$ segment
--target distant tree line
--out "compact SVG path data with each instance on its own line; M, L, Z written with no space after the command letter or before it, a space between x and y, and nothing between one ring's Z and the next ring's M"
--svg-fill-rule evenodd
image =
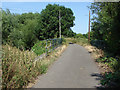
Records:
M47 39L54 38L58 38L59 36L59 11L60 9L61 17L61 34L66 37L73 37L77 34L70 29L74 26L75 15L74 17L72 10L63 6L58 6L60 5L54 4L55 5L48 4L45 9L42 10L41 13L34 13L30 12L30 13L17 14L11 13L8 9L6 10L2 10L2 43L5 44L7 43L22 49L31 49L31 48L37 41Z

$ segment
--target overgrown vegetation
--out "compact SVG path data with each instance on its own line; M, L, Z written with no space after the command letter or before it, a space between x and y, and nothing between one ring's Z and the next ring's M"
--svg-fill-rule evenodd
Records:
M55 38L59 38L59 11L60 9L61 17L62 35L67 38L62 39L65 41L64 44L72 43L76 43L81 45L83 46L90 45L90 44L87 39L89 33L85 34L75 34L71 29L74 25L73 20L74 22L75 18L71 9L69 8L65 8L64 6L60 6L55 4L54 5L48 4L45 9L43 9L41 13L30 13L16 14L12 13L8 10L4 11L3 9L2 12L2 42L3 46L2 67L3 72L2 79L2 87L6 89L7 88L21 88L31 82L40 74L45 73L48 67L55 59L49 60L48 59L34 62L35 56L40 55L45 52L45 42L40 40ZM120 40L119 36L120 36L119 30L120 26L120 2L115 3L111 2L98 2L100 3L94 2L90 7L91 10L94 15L92 19L92 31L90 32L91 36L91 44L103 50L105 54L98 59L97 58L97 62L103 63L113 70L112 71L104 73L103 77L105 77L101 80L101 84L106 87L119 87L120 85L120 64L119 66L120 60ZM57 56L55 51L54 56L55 57ZM69 38L67 37L71 37L73 38Z
M101 84L106 87L119 87L120 85L120 76L119 78L120 72L119 73L120 69L120 63L119 65L120 61L120 57L110 57L106 56L108 57L102 57L96 60L98 61L96 62L103 63L109 67L112 71L113 72L109 71L104 73L103 78L101 81Z
M12 47L8 45L3 45L3 49L4 53L3 51L2 66L2 73L3 71L2 80L2 88L21 88L26 85L34 79L40 72L40 63L37 64L39 65L34 65L34 63L33 63L36 56L36 54L34 52L30 51L22 51L16 48L17 47Z
M65 40L63 38L59 39L61 38L57 38L55 39L49 39L41 41L40 41L37 43L32 47L32 51L33 51L38 55L40 55L47 52L47 53L52 51L59 46L63 44L64 41L65 43Z
M34 13L30 12L30 13L17 14L11 13L8 9L5 11L6 10L2 10L2 41L3 47L2 54L3 52L2 61L2 87L3 89L12 88L22 88L28 85L28 83L32 82L39 74L45 73L48 67L55 59L58 55L57 51L53 53L53 57L43 60L40 61L40 60L35 61L35 58L39 55L43 54L45 51L46 45L46 41L41 41L45 39L49 39L58 38L59 36L59 9L61 14L62 20L61 18L62 30L62 35L66 36L67 37L71 37L75 35L75 34L71 29L72 26L74 26L74 24L73 22L75 18L71 9L69 8L65 8L64 6L60 6L55 4L54 5L48 4L45 9L43 9L41 13ZM48 40L48 45L49 47L50 43ZM56 47L58 44L59 43L55 43ZM64 39L63 39L64 41L66 40Z
M90 42L89 44L88 39L84 38L65 38L66 41L65 44L78 44L82 46L90 45Z
M107 47L107 51L111 52L116 55L120 55L119 50L120 52L120 40L119 36L120 36L119 30L120 26L120 2L95 2L94 4L93 2L90 8L93 14L92 23L92 30L93 36L91 37L95 40L102 40L106 43Z
M17 47L12 47L8 45L3 45L3 49L4 53L3 51L2 67L2 73L3 71L2 80L2 87L3 89L12 88L22 88L27 86L29 82L34 82L34 81L37 76L46 72L49 65L55 60L56 60L56 57L59 57L57 56L61 54L59 52L63 51L64 47L61 47L61 49L54 51L49 57L42 59L44 60L39 60L35 61L36 55L34 52L30 51L26 50L28 51L22 51L16 48Z
M39 42L35 44L32 48L32 51L36 53L38 55L43 55L41 54L45 53L46 49L45 47L46 45L46 41L39 41Z
M119 87L120 85L120 77L119 79L120 73L120 64L119 66L120 60L120 52L119 54L120 48L120 40L119 36L120 36L119 30L120 26L120 2L96 2L91 4L90 8L93 14L92 23L92 31L91 44L99 48L100 49L104 50L104 55L98 59L97 58L97 62L102 63L103 63L109 67L113 71L109 71L105 73L104 72L103 79L101 80L101 84L105 87Z
M75 36L75 34L71 29L74 25L73 21L75 20L75 16L73 16L73 13L71 9L63 6L58 6L60 5L54 4L55 5L48 4L45 9L42 10L41 13L35 13L29 12L31 13L16 14L12 13L7 9L6 11L2 10L2 43L5 44L7 43L8 44L12 46L16 46L17 48L19 47L22 51L23 49L26 50L31 49L35 43L36 43L40 40L51 39L60 37L59 36L59 9L62 18L61 19L61 28L62 32L61 34L66 37L71 37Z

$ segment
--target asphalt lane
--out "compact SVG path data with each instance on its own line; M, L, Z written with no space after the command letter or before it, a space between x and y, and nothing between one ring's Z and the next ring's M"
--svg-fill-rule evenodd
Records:
M96 75L99 75L99 70L96 65L94 61L91 57L87 50L81 46L76 44L70 44L67 48L62 54L59 59L52 64L46 74L44 74L38 77L38 81L37 82L32 88L95 88L99 83L99 77Z

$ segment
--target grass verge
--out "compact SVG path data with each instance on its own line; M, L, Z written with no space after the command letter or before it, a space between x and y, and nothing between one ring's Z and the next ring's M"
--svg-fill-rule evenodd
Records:
M99 67L101 77L100 84L102 85L97 88L109 88L116 87L120 87L120 77L119 79L120 73L120 63L119 65L120 61L120 57L118 56L112 56L112 52L110 53L107 52L102 50L103 49L98 49L97 47L93 46L92 46L89 44L84 47L88 50L89 54L90 52L95 61L98 67Z
M70 42L73 43L78 44L84 47L88 50L89 54L90 52L97 65L100 71L101 80L100 81L101 85L97 87L100 88L107 88L116 87L120 87L120 76L119 78L120 74L120 63L119 65L120 61L120 57L118 56L113 56L112 52L110 53L109 51L109 53L105 51L104 51L101 49L91 45L88 41L87 39L83 38L75 39L77 38L66 38L67 44ZM104 44L103 45L104 47Z
M48 57L43 59L44 60L39 60L35 62L35 59L37 55L34 52L30 51L22 51L16 48L17 47L12 47L8 45L3 45L2 63L2 87L3 89L18 88L25 88L29 83L33 83L35 79L37 76L46 72L49 66L52 62L56 60L56 59L65 48L66 46L64 45L58 48L60 48L60 49L53 51L53 55L51 52Z
M56 60L57 60L57 59L66 48L68 46L64 45L61 45L63 46L58 47L56 50L51 53L48 54L50 55L46 57L39 61L38 59L34 64L35 64L35 65L40 62L41 64L40 68L41 74L42 74L46 73L50 65ZM25 88L31 88L34 84L36 82L37 82L37 79L36 77L36 81L34 83L28 83L30 84Z

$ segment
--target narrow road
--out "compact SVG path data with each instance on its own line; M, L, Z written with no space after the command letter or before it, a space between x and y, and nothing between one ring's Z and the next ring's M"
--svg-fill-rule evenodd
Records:
M41 76L39 76L38 81L33 87L34 88L94 88L97 84L98 86L99 81L98 77L95 75L99 74L99 71L94 61L91 57L87 50L82 47L82 46L75 44L70 44L58 60L54 62L54 63L49 69L47 73Z

